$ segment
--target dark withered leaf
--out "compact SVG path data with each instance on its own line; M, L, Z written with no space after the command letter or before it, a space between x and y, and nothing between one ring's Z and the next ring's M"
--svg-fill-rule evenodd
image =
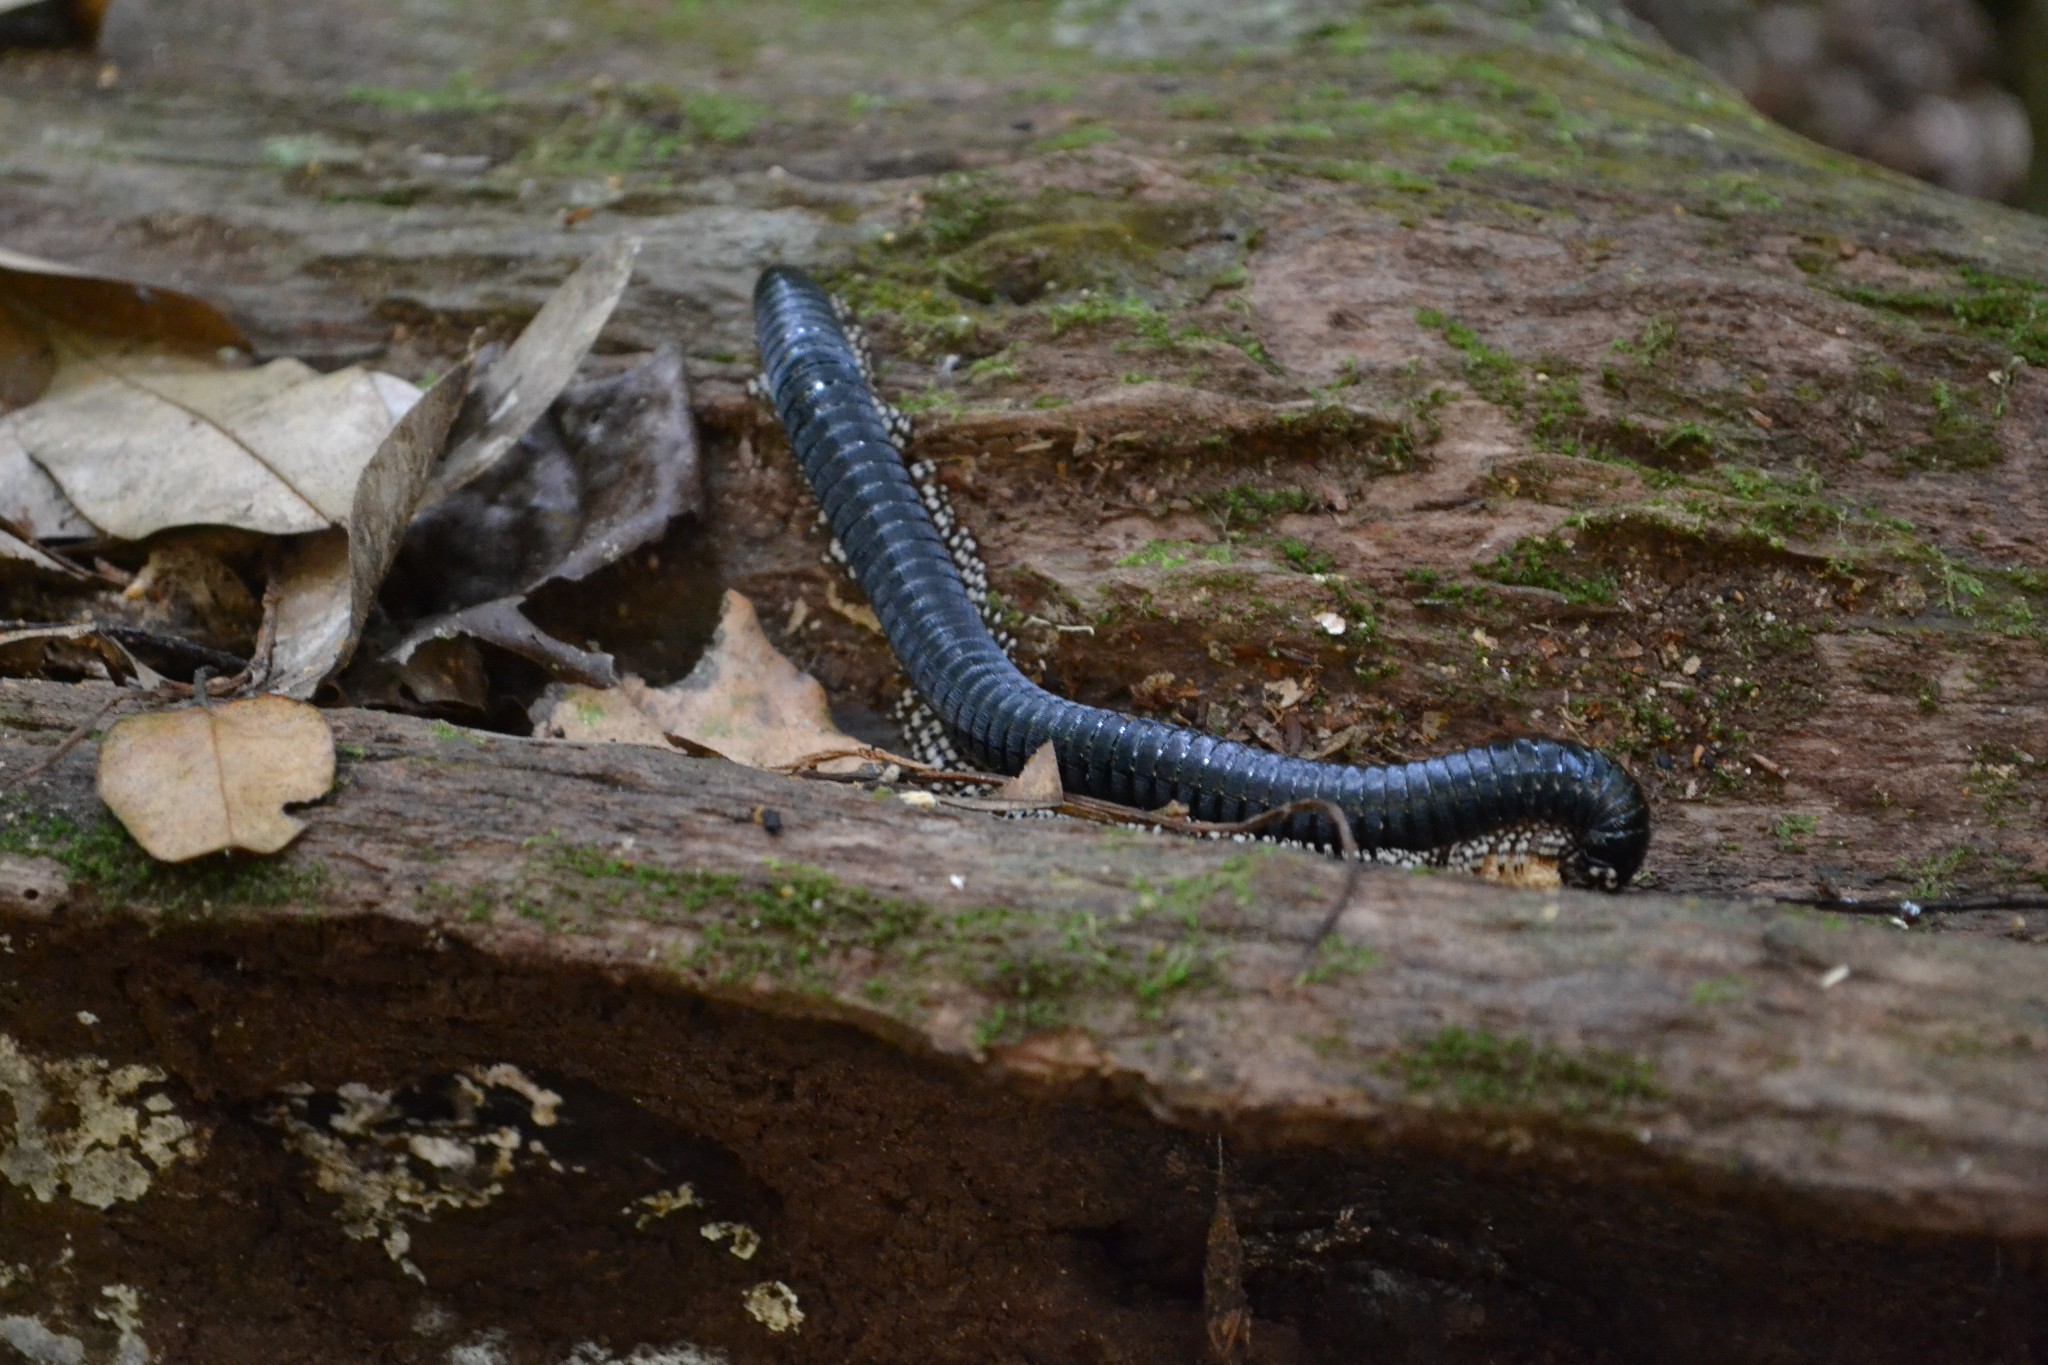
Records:
M697 441L680 356L666 347L645 364L614 379L573 387L565 392L554 411L583 481L583 526L577 540L549 576L566 580L580 579L659 537L673 518L703 510Z
M53 47L89 43L97 26L97 12L100 6L84 4L77 0L19 0L12 4L0 4L0 47Z
M447 613L415 628L386 656L391 663L405 664L417 650L432 640L451 640L464 636L501 648L541 666L554 679L600 687L616 686L620 677L610 655L579 649L539 629L520 611L521 599L509 597Z
M660 536L673 517L702 509L698 446L680 356L666 347L645 363L619 376L571 387L513 450L475 480L422 513L409 531L384 601L396 621L411 621L389 658L401 662L423 640L467 634L534 660L558 678L611 686L617 676L610 657L575 648L542 633L520 612L526 595L550 581L581 579Z
M384 599L400 617L421 618L519 594L544 581L575 545L582 529L582 477L553 420L542 420L510 453L474 482L419 514L407 533Z

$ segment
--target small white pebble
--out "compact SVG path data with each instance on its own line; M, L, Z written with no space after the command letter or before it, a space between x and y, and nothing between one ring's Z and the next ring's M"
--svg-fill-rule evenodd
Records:
M1343 617L1333 612L1326 612L1314 617L1315 624L1330 636L1342 636L1348 627Z
M76 1015L78 1022L88 1027L95 1026L99 1021L98 1016L90 1011L80 1010Z
M965 886L965 877L959 874L952 874L947 878L955 890L964 890Z
M1831 990L1849 978L1852 969L1846 964L1837 964L1826 971L1817 981L1822 990Z
M934 808L937 804L935 796L928 792L920 791L906 791L899 794L899 799L905 804L922 809Z

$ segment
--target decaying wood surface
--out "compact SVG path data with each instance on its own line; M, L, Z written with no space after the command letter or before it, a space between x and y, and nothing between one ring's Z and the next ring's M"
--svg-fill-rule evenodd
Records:
M847 1276L824 1229L821 1182L890 1158L826 1140L844 1096L742 1121L684 1082L711 1043L661 1017L698 998L732 1031L785 1038L743 1058L721 1084L771 1088L790 1048L840 1054L835 1070L892 1075L861 1102L882 1114L953 1094L895 1140L1009 1173L973 1227L932 1206L892 1213L890 1237L1030 1245L1048 1180L1106 1180L1137 1132L1177 1147L1170 1182L1195 1204L1186 1234L1203 1246L1214 1133L1229 1147L1259 1316L1289 1336L1289 1359L1325 1359L1343 1276L1296 1244L1360 1197L1335 1191L1397 1171L1412 1235L1457 1243L1431 1281L1495 1308L1493 1326L1420 1338L1455 1358L1497 1358L1503 1321L1533 1339L1634 1349L1665 1338L1633 1319L1574 1322L1588 1295L1688 1319L1722 1293L1751 1294L1743 1330L1768 1336L1844 1314L1889 1323L1902 1303L1874 1302L1847 1268L1867 1256L1970 1282L2003 1243L2007 1278L1977 1283L2014 1331L2010 1294L2040 1281L2031 1252L2048 1232L2048 1076L2039 947L1752 905L1495 889L1463 878L1367 872L1308 980L1303 945L1345 881L1340 866L1305 853L1186 842L1054 821L993 819L652 750L509 739L373 713L334 712L344 777L282 864L194 882L46 821L95 822L90 743L12 796L9 841L47 840L55 856L16 852L6 863L7 986L0 1027L33 1053L159 1066L224 1129L290 1085L390 1084L498 1060L627 1098L730 1150L783 1212L782 1278L814 1295ZM101 688L8 683L0 762L21 773L102 705ZM508 979L547 982L567 1003L506 1022L487 998ZM605 1044L561 1040L591 991L629 1002ZM1168 1314L1117 1338L1135 1357L1170 1359L1185 1323ZM800 1358L828 1360L858 1323L825 1310L800 1333ZM1798 1314L1755 1286L1809 1261L1825 1271ZM204 1165L162 1189L232 1195L237 1173ZM776 1127L810 1134L810 1164L750 1146ZM9 1223L77 1227L13 1193ZM415 1246L463 1236L459 1209L414 1232ZM1514 1248L1481 1276L1473 1241ZM1091 1125L1118 1134L1091 1153L1070 1146ZM988 1106L1025 1109L993 1139ZM1389 1306L1353 1306L1385 1336ZM179 1216L152 1194L135 1217Z

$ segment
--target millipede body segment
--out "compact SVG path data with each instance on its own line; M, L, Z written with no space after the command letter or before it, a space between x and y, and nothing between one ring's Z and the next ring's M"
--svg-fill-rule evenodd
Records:
M1475 868L1530 858L1553 860L1566 883L1619 890L1639 870L1650 838L1647 806L1635 780L1607 755L1576 743L1518 738L1406 764L1358 766L1290 758L1188 729L1066 700L1029 681L994 639L897 445L895 421L878 401L829 296L802 271L778 266L763 272L755 289L755 312L765 387L840 546L910 681L965 756L994 772L1015 773L1042 744L1053 743L1065 789L1143 810L1180 802L1196 819L1228 823L1297 801L1325 800L1343 811L1358 849L1379 861ZM1332 848L1339 842L1328 817L1301 813L1273 832L1279 836Z

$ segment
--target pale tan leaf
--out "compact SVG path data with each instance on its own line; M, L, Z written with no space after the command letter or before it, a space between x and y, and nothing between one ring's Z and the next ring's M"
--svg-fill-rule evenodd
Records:
M637 237L618 238L588 259L552 296L504 354L477 376L474 400L465 407L447 455L436 472L424 503L430 505L470 482L502 458L538 420L568 384L622 297L641 244Z
M1065 799L1055 748L1051 741L1047 741L1034 752L1020 773L1004 782L994 795L997 800L1021 803L1056 805Z
M59 380L63 367L57 335L64 332L87 339L86 349L176 350L196 359L216 357L223 347L246 351L249 342L238 327L207 302L182 292L100 275L0 248L0 514L14 519L39 538L90 535L96 529L74 509L47 474L34 465L8 417L40 399Z
M345 524L359 477L401 414L392 405L411 401L357 367L322 376L296 360L281 359L255 369L236 369L188 353L127 348L76 333L57 334L58 374L42 400L0 421L83 517L105 535L134 540L177 525L219 524L276 535L309 533Z
M693 743L750 767L785 768L819 754L863 747L833 724L823 687L777 652L761 630L751 600L729 589L724 595L721 619L708 650L687 678L665 689L650 690L641 703L668 735ZM838 760L839 764L858 767L857 759Z
M156 859L176 862L231 848L266 854L281 850L305 827L302 821L283 812L285 804L317 800L332 787L335 765L333 737L324 716L310 705L280 697L268 696L124 718L110 728L100 748L98 794L138 843Z
M666 749L672 747L658 724L636 701L650 692L639 678L627 677L618 688L603 689L577 685L551 687L536 707L535 737L590 743L631 743Z
M703 658L687 678L664 689L653 689L631 676L615 689L567 688L551 694L537 710L537 736L669 746L670 741L759 768L787 768L818 755L866 748L834 726L822 687L776 651L762 632L751 601L730 590L724 596L721 621ZM824 771L849 771L860 767L861 759L847 758L821 764Z
M291 549L277 578L278 604L276 638L266 687L287 696L307 698L350 659L407 527L417 509L428 478L467 390L469 371L467 363L441 380L392 426L358 476L346 518L347 532L329 531L302 537Z
M0 418L0 514L15 524L32 530L37 537L48 540L81 538L95 535L95 527L81 516L52 478L32 460L10 421Z

